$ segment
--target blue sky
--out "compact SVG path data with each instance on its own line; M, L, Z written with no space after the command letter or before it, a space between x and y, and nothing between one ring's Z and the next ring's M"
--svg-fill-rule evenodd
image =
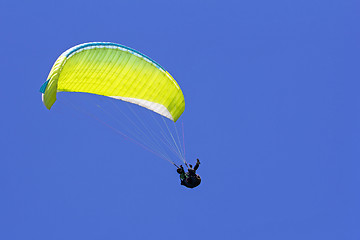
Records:
M55 239L167 239L287 239L339 239L354 240L360 239L360 162L359 39L359 2L350 0L272 1L64 1L59 2L43 1L4 1L0 3L1 55L1 105L0 216L0 239ZM87 117L48 111L41 102L40 86L45 81L53 63L62 52L77 44L92 41L111 41L131 47L153 58L172 74L183 90L187 107L180 121L184 121L187 159L193 163L197 157L203 162L198 171L204 181L195 190L181 187L174 167Z

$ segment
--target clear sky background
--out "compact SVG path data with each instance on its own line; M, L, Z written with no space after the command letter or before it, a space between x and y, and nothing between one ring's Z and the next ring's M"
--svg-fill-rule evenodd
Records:
M360 239L360 128L359 65L360 61L359 0L264 1L186 1L74 1L1 1L0 6L1 131L0 176L0 240L151 239L193 239L304 240L356 240ZM56 59L63 51L77 44L91 41L111 41L131 47L153 58L172 74L183 90L186 102L186 110L180 119L184 122L187 158L193 164L197 156L203 162L198 171L204 180L198 188L187 189L180 185L174 166L142 149L89 118L48 111L42 104L39 89Z

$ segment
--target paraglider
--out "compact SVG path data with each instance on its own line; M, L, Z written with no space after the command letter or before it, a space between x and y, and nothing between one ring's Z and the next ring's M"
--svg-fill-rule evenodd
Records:
M201 178L197 173L196 175L196 170L197 170L200 164L200 162L198 158L196 164L193 169L191 164L188 165L191 167L188 167L188 172L185 172L183 167L181 164L178 168L177 171L180 175L181 185L183 185L189 188L193 188L198 186L201 182Z
M78 45L69 49L60 55L54 64L49 74L47 79L40 89L42 93L42 100L45 106L50 110L56 101L58 92L77 93L88 93L107 97L113 99L135 104L141 107L146 108L170 120L175 124L184 111L185 107L185 102L183 94L178 84L170 74L161 66L156 62L145 55L133 49L119 44L106 42L91 42ZM181 143L177 144L164 119L163 121L171 137L167 138L164 133L165 140L161 141L169 145L168 148L177 154L177 157L187 165L185 158L185 146L183 142L183 150L181 150ZM199 185L201 180L200 178L190 185L192 178L197 176L195 172L199 165L198 161L194 169L190 166L188 174L183 171L181 175L188 186ZM156 148L158 143L146 145L140 142L139 145L162 158L177 166L166 154L160 151L151 149L151 147ZM151 136L147 136L146 141L154 137L152 133ZM128 137L126 134L121 135Z

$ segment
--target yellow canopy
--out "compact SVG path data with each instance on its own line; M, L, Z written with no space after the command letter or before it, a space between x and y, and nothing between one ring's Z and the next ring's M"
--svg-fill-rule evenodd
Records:
M183 94L179 86L170 74L158 64L146 56L137 51L121 45L113 43L94 42L81 44L70 49L61 54L54 64L49 74L48 79L41 88L43 103L49 110L56 100L56 94L58 91L67 92L83 92L106 96L117 99L133 103L149 109L170 119L175 122L183 112L185 108L185 103Z

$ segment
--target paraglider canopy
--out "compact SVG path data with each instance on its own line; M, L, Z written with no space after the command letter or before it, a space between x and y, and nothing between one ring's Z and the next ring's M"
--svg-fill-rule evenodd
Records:
M133 103L149 109L157 113L170 119L175 122L183 112L185 108L185 103L183 94L179 86L169 73L153 60L143 54L132 49L115 43L97 42L91 42L78 45L66 51L58 57L51 70L47 80L40 89L42 93L42 99L45 106L50 109L55 102L57 92L79 92L90 93L109 97Z

